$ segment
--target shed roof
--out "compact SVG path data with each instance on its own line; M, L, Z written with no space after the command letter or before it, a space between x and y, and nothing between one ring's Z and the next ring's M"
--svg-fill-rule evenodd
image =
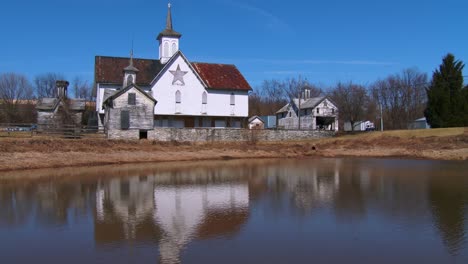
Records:
M255 116L250 117L248 120L249 123L255 120L255 119L259 119L261 122L265 123L265 121L261 118L260 117L255 115Z

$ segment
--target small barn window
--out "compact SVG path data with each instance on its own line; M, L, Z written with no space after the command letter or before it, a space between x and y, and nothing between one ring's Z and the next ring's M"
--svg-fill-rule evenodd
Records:
M178 90L177 89L175 96L176 103L179 103L180 105L181 101L181 92Z
M230 105L235 105L235 97L234 93L231 93L230 98Z
M127 110L122 110L121 113L121 128L122 130L126 130L130 128L130 118L129 111Z
M335 109L333 107L332 109L332 114L336 113L335 112Z
M129 93L128 96L128 105L136 105L136 94L134 93Z
M317 114L321 113L320 112L320 108L317 108L316 111Z
M202 104L207 104L207 93L204 91L202 95Z

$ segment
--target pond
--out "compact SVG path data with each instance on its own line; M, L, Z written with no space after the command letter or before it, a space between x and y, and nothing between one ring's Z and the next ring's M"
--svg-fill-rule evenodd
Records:
M0 173L0 263L468 263L468 163L461 162L387 159L328 159L309 158L284 160L240 160L209 162L185 162L54 169Z

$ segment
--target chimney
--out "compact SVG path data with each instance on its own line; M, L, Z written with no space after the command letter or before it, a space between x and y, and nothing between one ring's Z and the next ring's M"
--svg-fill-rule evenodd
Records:
M67 99L67 90L69 83L68 81L62 80L57 80L56 83L57 94L57 98L62 99Z

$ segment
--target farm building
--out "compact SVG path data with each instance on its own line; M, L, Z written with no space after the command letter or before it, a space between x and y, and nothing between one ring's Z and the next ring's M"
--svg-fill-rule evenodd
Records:
M36 105L37 115L38 113L37 121L39 130L50 128L60 128L69 125L81 125L82 117L86 103L84 99L69 99L67 95L67 91L69 83L66 81L56 81L56 98L43 98L39 99Z
M123 87L117 91L107 90L104 100L105 113L104 118L105 130L108 136L112 138L118 137L123 134L126 138L136 138L143 139L148 138L148 130L154 129L154 117L153 113L157 101L153 98L149 92L145 91L136 85L138 69L133 66L133 60L131 55L129 66L124 69ZM116 133L119 135L111 135ZM127 133L120 133L124 131Z
M256 116L253 116L248 120L249 124L249 129L264 129L265 127L265 123L260 117Z
M265 128L268 129L272 129L276 128L277 118L275 115L271 115L267 116L260 116L260 117L265 123Z
M427 121L425 117L423 117L418 119L417 119L413 121L408 124L408 129L429 129L431 128Z
M277 127L284 129L297 129L320 130L325 130L338 131L338 109L327 97L308 97L309 91L306 90L304 94L303 98L295 98L289 103L276 112L277 120Z
M141 91L145 92L158 102L153 109L153 127L193 128L198 127L237 128L246 127L248 114L248 93L252 89L239 70L234 65L211 63L190 62L180 49L180 39L182 35L173 29L171 8L169 4L166 22L166 27L157 37L159 44L159 59L148 59L132 58L133 64L138 71L138 79L135 74L127 74L121 70L128 65L129 58L99 56L95 56L95 84L96 108L99 118L99 125L107 128L105 107L106 96L114 93L121 89L123 78L128 83L132 82Z

